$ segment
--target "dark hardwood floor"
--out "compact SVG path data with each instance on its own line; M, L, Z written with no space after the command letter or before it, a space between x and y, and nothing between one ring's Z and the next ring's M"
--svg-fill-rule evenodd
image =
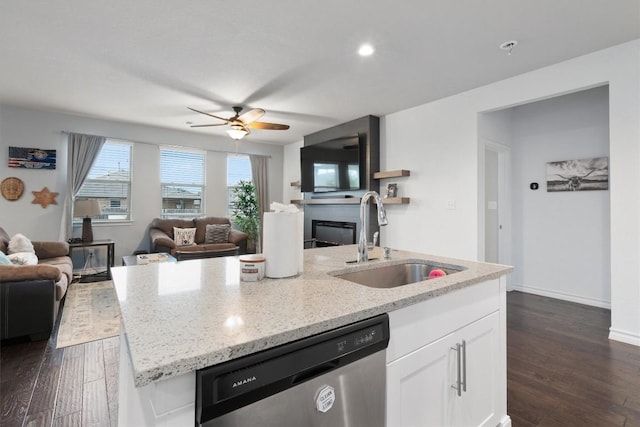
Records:
M611 426L640 427L640 348L607 339L611 313L607 310L512 291L508 296L508 410L514 427L543 426ZM118 337L55 350L55 333L49 341L33 342L3 342L0 351L0 426L117 426Z
M115 427L117 423L117 391L119 348L119 337L115 337L60 349L55 348L59 318L54 328L54 332L48 341L29 342L21 339L4 341L0 347L0 427L26 426L94 426Z
M514 427L541 426L640 426L640 348L608 339L611 311L602 309L519 292L510 292L507 297L508 385L508 411Z

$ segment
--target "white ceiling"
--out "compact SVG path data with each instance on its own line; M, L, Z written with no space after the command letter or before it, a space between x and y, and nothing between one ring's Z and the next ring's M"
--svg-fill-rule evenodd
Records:
M185 122L200 124L216 122L188 110L187 106L227 117L232 115L231 106L260 107L267 111L262 121L291 124L289 131L254 130L247 138L257 142L284 144L301 140L304 135L369 114L382 116L640 37L640 0L412 0L400 1L296 0L261 1L186 0L120 0L100 1L2 0L0 7L0 103L205 133L224 135L224 127L192 129ZM371 42L377 50L372 57L359 57L355 52L362 42ZM502 42L514 39L520 42L510 57L498 48Z

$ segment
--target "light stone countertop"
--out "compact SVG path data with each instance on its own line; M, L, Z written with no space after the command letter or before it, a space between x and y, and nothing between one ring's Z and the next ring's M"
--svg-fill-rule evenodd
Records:
M239 282L239 260L237 256L112 268L112 274L119 301L137 387L213 365L391 311L474 284L499 277L511 271L512 267L392 250L391 260L382 260L382 249L376 248L368 254L370 258L380 258L361 265L345 263L356 258L357 245L305 250L304 273L292 278L280 279L264 279L259 282ZM447 276L388 289L374 289L329 275L381 266L385 263L399 263L406 259L417 259L466 267L464 271Z

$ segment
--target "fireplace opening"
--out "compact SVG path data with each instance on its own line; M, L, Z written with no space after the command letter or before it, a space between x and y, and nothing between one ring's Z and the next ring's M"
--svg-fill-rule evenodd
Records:
M312 239L316 247L336 246L356 243L356 222L351 222L329 221L323 220L312 220Z

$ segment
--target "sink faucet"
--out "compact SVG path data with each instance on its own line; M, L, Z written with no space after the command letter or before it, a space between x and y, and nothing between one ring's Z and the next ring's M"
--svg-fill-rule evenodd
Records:
M369 221L369 214L368 201L372 196L377 205L378 223L380 226L384 226L388 224L385 208L384 207L380 195L374 191L367 191L362 197L360 205L360 218L361 226L358 247L358 253L357 262L360 263L368 261L368 244L367 246Z

